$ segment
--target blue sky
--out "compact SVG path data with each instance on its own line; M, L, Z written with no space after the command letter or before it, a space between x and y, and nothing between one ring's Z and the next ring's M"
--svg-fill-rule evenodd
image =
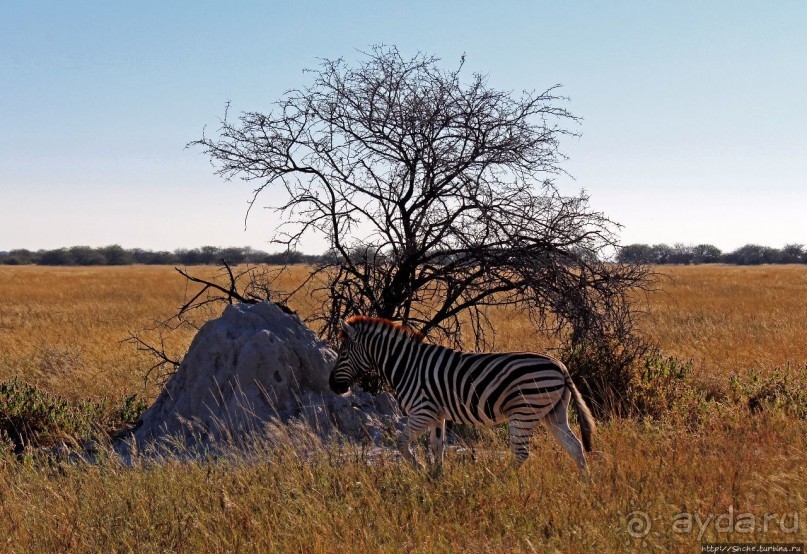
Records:
M452 68L465 52L467 69L488 74L491 85L507 90L543 89L560 82L571 111L582 118L579 137L561 143L570 160L563 166L574 178L559 181L564 193L587 189L593 206L622 224L622 242L712 243L727 251L750 241L773 246L807 241L807 8L806 2L343 2L29 2L4 0L0 5L0 250L110 244L157 249L214 245L274 249L268 242L278 217L270 210L254 210L244 230L244 215L252 187L249 183L220 181L201 152L184 146L215 126L228 100L232 111L267 110L285 89L308 83L301 69L315 66L319 57L358 58L357 50L376 43L396 44L405 55L421 51L438 55ZM301 245L309 252L321 252L323 244L315 239Z

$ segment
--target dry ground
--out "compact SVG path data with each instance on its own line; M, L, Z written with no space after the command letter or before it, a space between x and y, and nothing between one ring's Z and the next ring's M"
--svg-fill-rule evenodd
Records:
M754 414L734 405L711 404L695 426L620 420L601 425L591 462L594 484L579 484L572 465L544 433L536 439L531 459L518 474L503 472L505 447L491 438L493 448L448 457L444 479L435 482L392 461L368 465L361 449L338 452L326 446L314 460L304 461L289 452L259 452L255 457L223 463L176 463L128 468L112 463L47 466L0 460L0 550L15 551L267 551L417 550L422 551L593 551L662 550L696 552L701 541L804 542L807 538L807 422L775 410ZM16 376L73 399L143 392L143 374L151 360L122 341L131 333L171 314L184 298L184 282L168 267L110 268L0 267L0 380ZM647 300L646 330L657 338L668 354L693 361L696 379L723 388L731 373L770 372L789 364L794 372L807 368L807 266L724 267L661 267L669 276ZM498 349L551 348L551 341L534 335L526 321L502 316ZM651 526L646 537L631 537L629 524L644 524L645 513ZM179 355L192 336L184 332L168 346Z

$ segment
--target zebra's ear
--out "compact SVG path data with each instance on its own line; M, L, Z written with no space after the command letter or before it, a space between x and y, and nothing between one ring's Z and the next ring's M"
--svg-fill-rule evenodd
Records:
M340 324L345 336L351 340L355 338L356 330L353 326L350 325L343 320L340 320Z

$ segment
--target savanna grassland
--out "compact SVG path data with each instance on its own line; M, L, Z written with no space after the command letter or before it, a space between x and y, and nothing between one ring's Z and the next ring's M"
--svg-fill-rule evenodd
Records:
M505 471L507 448L494 431L470 449L448 452L443 477L435 481L386 456L368 463L365 449L321 445L314 456L259 448L252 455L223 461L120 464L112 459L91 464L20 457L7 452L0 457L0 551L212 551L570 551L700 551L700 542L804 542L807 538L807 308L807 266L696 266L660 268L659 290L641 299L646 312L641 325L688 370L675 378L686 382L662 417L614 419L600 423L590 460L592 484L580 482L571 461L544 432L535 437L531 459L516 473ZM15 377L73 401L138 394L151 401L157 391L153 383L144 387L144 374L154 360L124 340L131 334L173 314L186 296L185 282L169 267L42 268L0 266L0 382ZM498 350L553 348L552 339L536 336L526 320L503 311L495 315ZM193 334L184 330L168 339L168 352L181 357ZM288 275L288 287L303 273ZM312 306L292 305L304 314Z

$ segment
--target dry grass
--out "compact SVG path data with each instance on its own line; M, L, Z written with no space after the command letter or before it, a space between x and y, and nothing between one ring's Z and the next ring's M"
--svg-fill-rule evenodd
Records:
M152 360L123 341L131 334L173 314L184 298L185 283L171 267L139 266L83 268L0 267L0 380L18 375L53 392L74 397L115 394L135 391L142 386L142 375ZM721 376L754 368L766 370L789 363L805 364L807 355L807 266L693 266L660 268L668 276L659 281L660 290L648 296L645 329L661 343L666 353L694 362L699 373ZM554 347L552 339L535 335L527 319L505 310L492 316L499 327L496 346L500 350L542 350ZM174 338L169 350L179 357L187 349L193 334L185 331ZM304 267L294 268L279 286L290 287L304 275ZM305 316L314 308L313 303L292 306ZM213 275L212 268L196 268L201 275Z
M130 345L122 343L130 332L152 325L155 320L170 316L182 299L184 286L181 280L173 277L171 268L158 267L41 268L33 266L0 267L0 378L6 379L16 374L55 393L74 397L117 394L142 388L142 374L149 361ZM182 346L187 347L189 336Z
M790 362L803 365L807 360L807 265L786 266L686 266L661 268L669 277L660 281L661 290L649 299L649 316L646 324L647 330L659 340L666 352L679 357L692 360L705 373L721 374L753 368L766 370Z
M491 435L491 449L477 451L474 460L455 452L448 455L444 478L436 482L390 459L369 465L362 450L324 447L305 461L291 451L276 450L226 462L172 463L124 467L112 461L93 465L0 461L0 550L15 551L397 551L600 551L655 550L693 552L701 541L804 542L807 538L807 422L773 411L752 415L739 407L713 404L695 427L619 420L600 426L591 462L593 485L579 483L571 462L544 433L535 440L533 458L516 474L504 472L505 448ZM75 268L0 267L0 380L16 375L69 397L110 396L142 390L142 374L151 362L122 341L129 333L170 315L183 299L184 285L169 267ZM804 368L807 358L807 270L803 267L697 267L663 268L672 278L662 282L662 291L649 297L647 326L668 352L693 361L702 379L755 369L768 371L789 361ZM701 522L710 516L727 518L750 513L760 528L748 533L721 532L714 521L689 533L676 533L673 521L677 513L697 514ZM550 345L519 319L502 316L503 330L497 346L502 349L532 349ZM628 535L628 513L646 511L654 527L642 540ZM178 352L187 347L191 336L185 333L172 345ZM799 520L797 532L783 532L778 525L786 513L785 530L792 529L794 514ZM776 515L763 531L765 514Z
M134 332L138 332L174 315L187 296L185 282L170 266L79 267L0 266L0 379L7 379L16 375L51 392L73 398L116 395L143 391L143 376L154 360L125 341ZM181 358L193 337L193 330L182 329L168 339L167 350L172 357ZM300 279L304 268L294 268L278 284L289 287ZM209 278L218 273L213 267L192 268L191 273ZM155 391L151 387L146 393L153 397ZM156 335L145 333L147 337L156 340Z
M761 416L750 421L718 425L694 434L645 427L628 420L603 425L598 435L599 452L592 461L593 484L580 483L572 464L545 434L537 437L533 448L544 460L530 460L518 473L506 472L503 448L480 451L474 459L454 452L448 456L443 478L436 482L400 463L385 458L369 463L360 450L323 448L306 460L286 450L259 452L257 458L220 462L171 462L127 468L112 462L93 465L61 465L49 469L7 464L0 467L0 530L9 550L47 552L98 551L278 551L333 552L352 551L489 552L512 551L622 552L645 545L651 550L693 552L700 541L805 541L805 430L777 417ZM752 515L760 528L752 533L721 532L714 521L699 527L694 521L727 516ZM652 524L649 535L632 539L626 527L636 509L646 513ZM691 533L673 525L680 514L692 514ZM764 531L762 524L766 515L773 517ZM800 531L792 527L798 518Z

